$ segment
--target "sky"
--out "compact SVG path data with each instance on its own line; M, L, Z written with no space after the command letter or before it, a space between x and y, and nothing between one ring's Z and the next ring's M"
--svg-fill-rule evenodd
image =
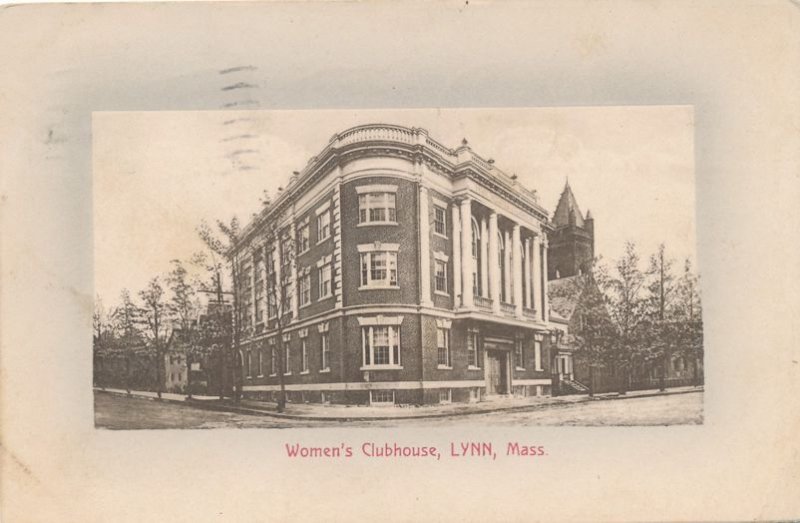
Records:
M465 137L474 151L484 158L493 158L500 169L517 174L522 185L538 191L540 202L552 215L567 178L583 213L590 209L595 220L595 252L609 262L621 256L626 240L636 243L643 261L664 241L669 255L677 260L696 257L693 109L689 106L627 106L603 107L363 110L93 112L93 191L95 292L108 305L116 303L123 287L137 293L153 276L166 274L173 259L187 260L204 247L195 230L201 221L228 220L235 214L245 224L260 207L259 200L264 190L274 192L326 146L333 134L364 123L390 123L427 129L431 137L448 147L457 147Z

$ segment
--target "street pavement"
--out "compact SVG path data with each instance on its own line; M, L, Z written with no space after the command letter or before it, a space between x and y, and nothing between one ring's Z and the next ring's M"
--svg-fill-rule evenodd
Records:
M128 397L124 395L95 391L95 425L99 428L117 429L212 428L284 428L353 426L376 427L416 427L464 425L503 426L546 426L559 425L584 426L700 424L703 419L703 391L697 391L678 394L633 396L626 399L585 401L567 401L538 406L527 410L502 409L491 412L408 419L374 419L360 418L356 420L329 421L311 418L301 419L280 418L268 415L256 415L199 408L180 400L159 402L144 397Z

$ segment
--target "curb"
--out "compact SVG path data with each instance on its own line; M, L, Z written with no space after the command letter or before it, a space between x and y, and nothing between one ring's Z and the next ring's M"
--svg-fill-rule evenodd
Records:
M148 400L166 402L178 405L187 405L206 410L272 417L282 419L305 421L341 422L396 421L456 417L485 414L496 412L520 412L541 410L549 408L559 408L579 404L598 401L608 401L643 398L704 392L704 386L695 389L648 393L649 394L586 397L576 401L568 402L556 402L513 406L462 411L433 413L410 416L352 416L344 417L289 414L233 405L216 403L217 400L178 400L137 395L133 393L129 395L123 392L94 389L95 391L124 397L131 397Z

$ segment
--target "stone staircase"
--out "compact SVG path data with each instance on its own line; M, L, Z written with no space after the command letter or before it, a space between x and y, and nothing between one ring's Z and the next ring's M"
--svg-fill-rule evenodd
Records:
M560 382L561 394L587 394L589 391L588 387L581 383L575 380L563 379Z

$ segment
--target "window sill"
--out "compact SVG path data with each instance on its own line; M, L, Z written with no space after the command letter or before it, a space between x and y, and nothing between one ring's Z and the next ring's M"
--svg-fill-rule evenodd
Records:
M434 230L433 235L444 239L449 239L447 235L439 233L435 231Z
M394 222L388 221L372 221L370 222L357 223L357 227L382 226L397 226L399 223L395 221Z
M443 364L438 364L437 367L437 369L442 370L452 370L453 368L452 366L442 365Z
M292 372L287 372L289 373L284 373L283 376L291 376L292 374Z
M516 366L515 369L517 371L525 371L527 370L523 367Z
M312 301L308 301L310 302L300 305L299 305L298 309L301 310L307 308L313 304L313 302Z
M317 246L323 243L324 243L330 239L331 239L332 235L327 236L327 237L320 239L317 240L315 246Z
M271 374L267 377L277 377L277 374L273 374L275 373Z
M384 370L401 370L404 368L400 365L372 365L368 366L363 366L358 369L361 371Z
M255 377L259 378L263 378L265 376L262 374L260 374Z
M301 256L306 254L310 252L310 247L309 247L302 251L297 253L297 256Z
M473 366L474 365L469 365L467 369L467 370L471 370L476 371L482 370L481 367Z
M302 371L298 374L302 375L306 375L310 374L310 370L304 370L306 371Z
M434 292L435 295L446 297L450 297L449 293L447 292L436 290Z
M318 371L320 373L330 373L331 371L331 369L330 368L326 368Z
M333 294L329 294L322 296L318 297L317 302L329 299L333 297Z
M358 291L369 290L398 290L400 289L399 285L363 285L358 287Z

